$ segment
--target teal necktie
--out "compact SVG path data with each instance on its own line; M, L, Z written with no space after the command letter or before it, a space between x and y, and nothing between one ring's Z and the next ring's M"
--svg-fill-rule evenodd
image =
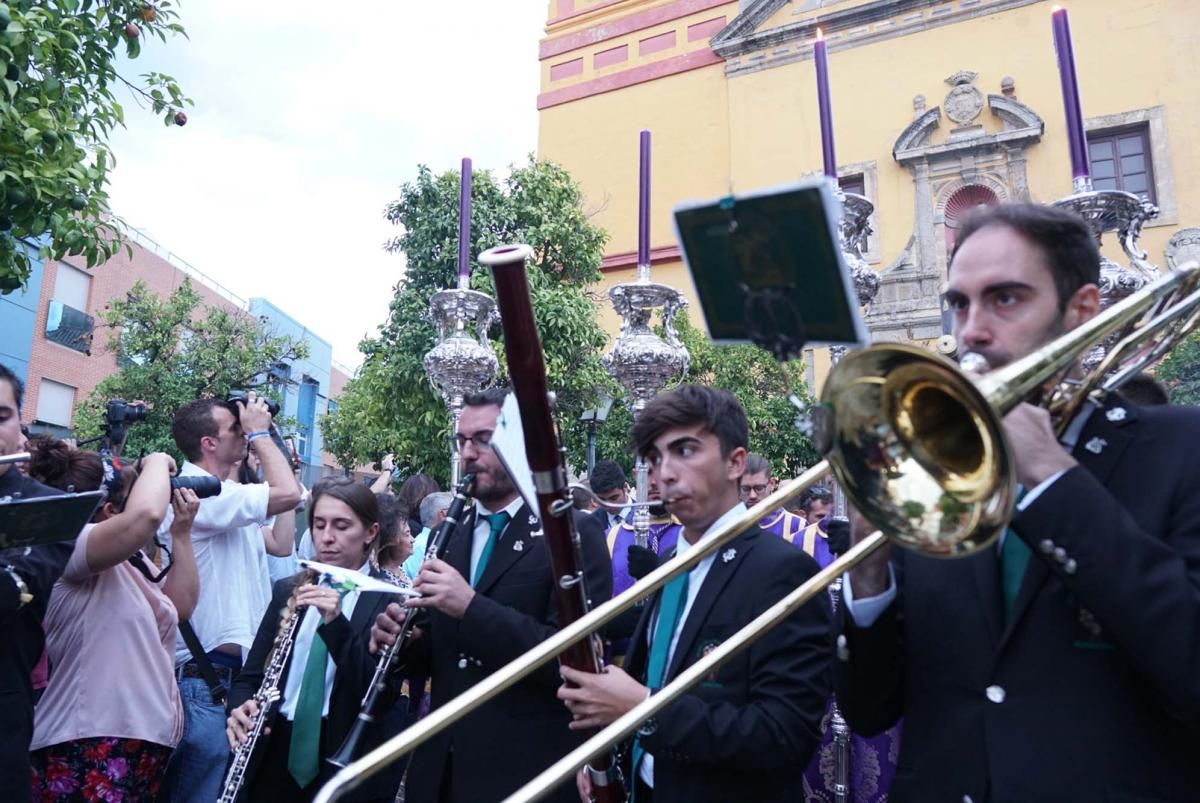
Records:
M504 529L510 519L510 514L504 511L488 514L483 517L488 521L490 528L489 536L477 564L472 581L472 587L476 587L482 577L487 564Z
M650 647L645 678L647 686L653 690L661 688L663 684L671 642L682 615L687 597L689 572L686 572L670 581L664 588L660 600L657 622ZM635 738L632 756L632 771L636 779L644 752L639 740Z
M1004 601L1004 610L1006 622L1010 615L1019 591L1032 553L1029 546L1010 528L1006 530L1000 554L1002 589ZM1024 495L1024 490L1018 486L1017 500L1018 504Z
M288 760L288 770L299 786L304 789L317 777L320 765L321 724L325 693L325 679L328 657L328 648L318 633L314 635L305 665L293 718Z

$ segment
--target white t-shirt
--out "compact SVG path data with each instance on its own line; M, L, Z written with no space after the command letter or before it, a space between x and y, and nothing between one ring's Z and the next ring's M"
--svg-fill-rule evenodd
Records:
M271 588L261 527L268 519L269 486L263 483L245 485L227 480L223 482L220 495L202 499L192 527L192 542L199 574L200 588L198 603L189 621L206 652L222 644L231 643L241 645L243 661L251 646L257 629L270 601ZM190 462L184 462L179 476L211 476L207 471ZM182 664L192 657L181 636L176 641L176 664ZM169 507L158 535L171 547L169 529L174 516Z

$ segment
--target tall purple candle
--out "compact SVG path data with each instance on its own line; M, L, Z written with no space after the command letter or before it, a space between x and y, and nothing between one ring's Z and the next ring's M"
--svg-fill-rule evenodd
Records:
M650 178L651 174L650 159L651 131L643 129L640 133L639 169L638 243L638 263L639 269L650 264Z
M1052 12L1052 25L1054 45L1056 50L1065 115L1073 179L1088 179L1090 175L1086 136L1083 122L1068 14L1066 8L1056 7Z
M469 283L470 262L469 255L471 244L471 202L472 180L472 163L470 158L463 158L461 164L460 187L459 222L458 275L460 287L466 287Z
M837 176L837 162L836 158L830 95L826 44L819 28L813 51L816 71L820 129L822 142L823 168L825 175L836 180Z

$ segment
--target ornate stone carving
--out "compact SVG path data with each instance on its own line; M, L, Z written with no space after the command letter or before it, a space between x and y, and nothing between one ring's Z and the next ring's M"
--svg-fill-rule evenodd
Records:
M1180 266L1192 261L1200 261L1200 228L1188 227L1179 230L1170 238L1164 252L1166 265L1171 270L1175 270Z
M967 125L979 117L983 107L983 94L972 84L978 73L967 71L959 71L949 77L944 81L952 87L944 101L944 105L947 117L962 127Z

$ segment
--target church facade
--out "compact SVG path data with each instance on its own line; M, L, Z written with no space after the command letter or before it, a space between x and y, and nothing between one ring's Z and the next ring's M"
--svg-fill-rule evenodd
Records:
M827 43L840 184L847 190L867 196L875 206L864 256L881 277L881 288L865 319L875 339L931 342L944 332L940 293L956 228L976 205L1019 199L1049 202L1072 193L1072 179L1050 18L1051 2L1035 0L551 0L545 38L540 42L539 155L563 164L583 185L589 210L610 235L604 266L604 287L634 278L637 235L637 142L640 129L653 131L651 250L654 279L695 296L672 235L671 208L679 202L743 192L819 175L822 161L812 47L819 27ZM1158 210L1142 229L1140 244L1159 267L1200 252L1200 187L1200 154L1191 141L1200 126L1200 105L1193 94L1200 58L1192 37L1200 27L1200 5L1188 0L1093 0L1068 4L1093 178L1098 189L1126 189ZM1122 265L1130 263L1115 232L1104 236L1104 254ZM819 387L828 357L818 352L810 362L810 387ZM603 323L615 333L619 321L602 303Z

